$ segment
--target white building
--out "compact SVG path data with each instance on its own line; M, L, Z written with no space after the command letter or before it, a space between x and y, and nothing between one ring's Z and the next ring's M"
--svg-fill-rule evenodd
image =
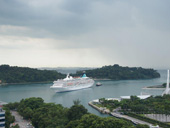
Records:
M5 128L5 111L3 110L1 104L0 106L0 128Z
M152 125L148 126L151 128L159 128L159 125L154 126Z
M150 97L152 95L138 95L137 97L140 99L146 99ZM130 99L131 96L121 96L121 100L126 99Z

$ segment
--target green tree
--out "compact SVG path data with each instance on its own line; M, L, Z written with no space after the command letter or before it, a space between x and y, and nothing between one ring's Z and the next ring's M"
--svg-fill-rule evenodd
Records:
M78 99L73 101L74 105L79 105L81 101Z
M59 73L56 71L41 70L30 68L25 67L21 67L5 65L0 65L0 76L2 83L23 83L30 82L28 83L33 82L45 82L54 81L54 80L63 78L66 76L63 74Z
M86 72L88 75L90 77L102 79L107 78L105 79L119 80L136 79L145 79L156 78L160 77L160 75L156 70L150 69L145 69L140 67L136 68L138 67L124 67L120 66L117 64L114 65L104 66L101 68L99 68L91 70L86 70ZM80 76L82 73L82 71L78 71L75 75Z
M87 114L87 110L84 106L80 105L73 105L68 111L68 118L71 122L71 120L75 120L79 119L85 114Z
M45 104L39 108L35 110L31 120L33 125L37 128L53 128L57 127L64 128L64 127L67 123L68 122L67 115L67 109L63 108L63 106L54 104L52 103L47 103Z
M26 107L23 112L24 113L24 117L27 119L31 119L33 112L33 111L30 107Z
M67 126L65 127L68 128L134 128L134 126L130 123L123 120L117 119L116 119L113 117L102 118L97 116L93 114L85 114L80 120L76 120L69 122Z
M6 110L5 113L5 128L9 128L11 123L13 123L15 121L15 117L11 115L10 111L8 110Z
M149 128L149 126L147 125L139 124L135 127L138 128Z

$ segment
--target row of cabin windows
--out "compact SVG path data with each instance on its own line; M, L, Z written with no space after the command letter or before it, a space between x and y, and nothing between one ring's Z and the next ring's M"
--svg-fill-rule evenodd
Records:
M3 127L5 127L5 124L0 124L0 128Z
M0 119L0 122L4 122L6 120L4 119Z
M5 117L5 114L0 114L0 117Z

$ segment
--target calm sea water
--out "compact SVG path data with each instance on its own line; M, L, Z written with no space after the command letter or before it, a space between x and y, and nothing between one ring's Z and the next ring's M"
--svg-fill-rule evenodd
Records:
M100 114L100 113L89 106L88 107L88 102L92 100L105 97L106 98L112 98L110 97L118 98L121 96L134 95L138 95L142 92L147 93L154 95L159 95L163 92L162 91L148 90L142 90L142 88L146 86L159 85L166 82L166 75L167 71L165 70L159 70L157 71L161 74L161 78L152 79L146 80L131 80L111 81L97 81L95 82L100 82L104 85L102 86L96 87L95 85L91 88L76 91L60 93L55 93L52 89L51 91L50 87L52 84L34 84L14 85L0 86L0 100L4 101L5 102L12 102L19 101L24 98L35 97L39 97L43 98L45 102L52 102L57 104L61 104L65 107L69 107L73 105L73 101L78 99L82 102L80 103L85 106L88 110L90 112L100 116L105 116Z

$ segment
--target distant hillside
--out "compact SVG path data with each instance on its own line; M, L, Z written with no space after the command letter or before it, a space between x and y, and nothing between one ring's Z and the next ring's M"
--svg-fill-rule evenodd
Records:
M25 67L21 67L5 65L1 65L0 68L0 79L2 83L19 83L36 82L44 82L53 81L58 79L63 78L66 76L62 74L57 72L58 71L41 70L30 68Z
M157 78L161 76L160 75L156 70L152 69L146 69L139 67L124 67L120 66L117 64L116 64L112 66L104 66L101 68L99 68L91 70L86 70L87 77L88 76L94 78L101 79L105 79L120 80L143 79ZM82 75L82 71L79 71L75 74L73 75L78 76Z
M56 71L61 73L64 74L71 73L75 74L77 71L81 71L95 69L94 67L61 67L51 68L47 67L43 67L38 69L45 70L43 69L48 70L56 70Z

